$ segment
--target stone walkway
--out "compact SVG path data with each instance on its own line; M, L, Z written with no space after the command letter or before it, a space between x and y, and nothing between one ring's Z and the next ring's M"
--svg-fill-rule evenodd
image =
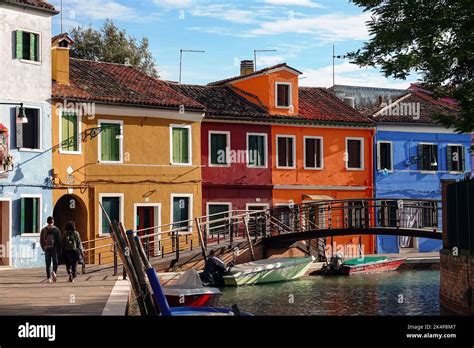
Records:
M118 299L114 295L109 299L113 289L117 282L122 277L112 275L112 270L103 270L98 272L86 274L80 274L73 284L68 282L64 266L60 266L58 273L58 279L56 283L47 283L44 269L34 269L20 270L4 269L0 270L0 315L27 315L32 316L55 315L102 315L107 304L116 303ZM123 281L121 285L120 301L123 301Z

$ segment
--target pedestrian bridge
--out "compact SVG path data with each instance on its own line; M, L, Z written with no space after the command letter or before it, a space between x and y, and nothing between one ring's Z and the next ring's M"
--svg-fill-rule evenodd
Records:
M441 202L437 200L386 198L382 199L359 199L316 201L299 204L290 204L259 211L250 211L234 210L195 218L191 220L177 222L134 231L140 236L149 260L170 258L177 261L186 254L201 253L205 258L208 250L223 247L236 247L246 241L254 258L252 245L263 242L267 247L283 248L299 241L317 240L318 253L323 254L326 244L326 237L343 236L386 235L442 239L441 226ZM90 246L86 248L86 263L97 264L97 255L100 263L111 263L112 257L117 264L116 252L112 242L104 243L103 239L99 247L92 241L85 242ZM105 250L106 256L101 250Z

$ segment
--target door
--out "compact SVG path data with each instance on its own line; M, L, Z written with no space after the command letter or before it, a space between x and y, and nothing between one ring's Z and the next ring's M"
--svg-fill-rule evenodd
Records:
M11 222L11 201L0 201L0 266L10 266L10 244Z
M254 235L261 236L265 234L266 229L265 222L266 224L265 216L265 212L268 208L268 205L262 204L263 205L253 204L248 204L247 207L247 211L253 212L255 211L260 213L252 214L249 223L249 228L250 234L254 236Z
M136 212L136 228L139 232L138 231L139 236L152 235L149 238L143 239L143 244L146 248L150 256L156 256L160 254L161 247L160 242L160 236L155 235L160 230L156 227L159 225L159 212L159 206L138 206Z

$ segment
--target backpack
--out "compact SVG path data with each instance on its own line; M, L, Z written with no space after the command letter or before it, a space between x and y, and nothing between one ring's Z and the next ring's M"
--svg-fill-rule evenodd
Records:
M75 232L67 232L67 234L65 236L64 250L67 251L77 251L77 247L76 238Z
M55 248L55 233L54 229L48 229L44 243L45 243L45 249L51 249Z

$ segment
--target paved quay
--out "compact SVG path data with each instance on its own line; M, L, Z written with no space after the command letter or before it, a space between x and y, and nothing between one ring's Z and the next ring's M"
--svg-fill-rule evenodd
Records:
M79 274L74 283L68 282L64 266L60 266L58 273L58 279L56 283L47 283L44 269L0 269L0 315L4 316L17 315L40 316L59 315L76 316L89 315L93 316L108 315L125 315L126 301L130 287L128 281L123 281L121 276L113 276L111 269L105 269L97 272L85 274Z

